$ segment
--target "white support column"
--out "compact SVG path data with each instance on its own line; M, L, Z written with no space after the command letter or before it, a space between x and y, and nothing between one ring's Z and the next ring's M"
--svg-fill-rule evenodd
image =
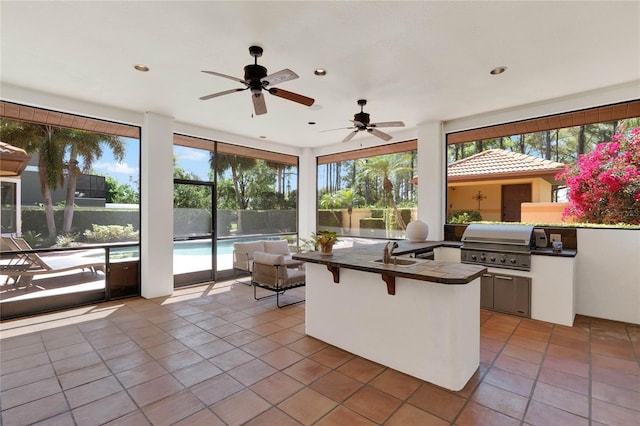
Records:
M429 225L429 233L428 240L441 240L445 237L443 227L446 217L446 152L444 136L441 122L431 122L418 125L418 159L417 163L418 185L418 218Z
M316 162L316 158L312 150L307 148L303 150L299 158L299 188L298 192L299 200L298 208L299 226L298 230L300 238L305 239L309 239L311 233L315 231L317 218L316 193L317 188L316 177L317 166Z
M149 298L171 295L173 291L173 118L149 112L145 114L142 130L141 151L141 291L142 297Z

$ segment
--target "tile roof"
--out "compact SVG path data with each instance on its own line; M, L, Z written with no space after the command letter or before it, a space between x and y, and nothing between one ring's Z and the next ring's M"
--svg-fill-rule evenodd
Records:
M564 169L564 164L524 154L498 149L490 149L452 163L448 165L447 174L449 179L457 177L462 178L478 177L489 178L497 178L512 175L517 175L522 176L533 175L537 176L544 175L554 175Z

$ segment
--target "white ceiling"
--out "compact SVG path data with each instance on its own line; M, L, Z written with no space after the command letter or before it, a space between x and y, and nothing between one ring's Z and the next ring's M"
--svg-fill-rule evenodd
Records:
M1 83L134 111L149 111L174 117L176 121L255 138L263 135L273 142L300 147L317 147L339 143L349 130L323 131L352 125L349 121L358 110L357 99L366 98L372 122L403 120L408 129L387 129L391 135L412 131L421 122L444 121L546 100L634 81L640 78L640 1L557 1L383 2L347 1L341 2L141 1L61 2L1 1ZM310 108L266 94L268 114L254 117L248 90L201 102L199 96L242 86L230 80L199 72L210 70L242 78L244 66L253 62L247 48L254 44L265 48L259 62L272 73L288 67L301 78L280 84L281 88L317 99ZM503 65L509 70L500 76L489 75L491 68ZM150 67L148 74L135 71L132 65L141 63ZM312 73L318 66L329 70L325 78Z

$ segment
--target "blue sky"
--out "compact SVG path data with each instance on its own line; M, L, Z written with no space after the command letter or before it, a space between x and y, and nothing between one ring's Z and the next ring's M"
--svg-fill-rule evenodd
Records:
M137 180L139 173L140 153L138 140L127 138L121 138L125 144L125 157L122 162L117 162L109 149L105 149L101 158L97 159L93 164L92 170L98 174L112 177L122 184L130 185L132 180ZM180 146L174 146L174 152L177 157L177 164L188 172L194 173L202 180L207 180L209 168L209 153L204 151Z

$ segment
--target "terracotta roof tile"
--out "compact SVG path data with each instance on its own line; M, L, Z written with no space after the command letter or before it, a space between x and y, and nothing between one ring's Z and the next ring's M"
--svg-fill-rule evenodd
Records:
M447 173L449 177L462 177L496 175L527 174L530 173L535 175L546 174L554 174L563 170L565 166L564 164L527 155L499 149L490 149L452 163L448 165Z

